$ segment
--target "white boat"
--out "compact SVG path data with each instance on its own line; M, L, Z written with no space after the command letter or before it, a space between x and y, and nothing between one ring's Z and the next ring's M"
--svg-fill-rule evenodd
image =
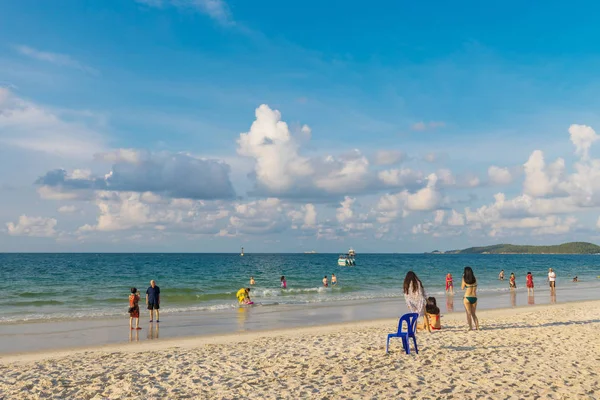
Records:
M355 251L351 248L346 255L343 254L338 257L338 266L355 266L356 264L355 259L355 255L356 255Z

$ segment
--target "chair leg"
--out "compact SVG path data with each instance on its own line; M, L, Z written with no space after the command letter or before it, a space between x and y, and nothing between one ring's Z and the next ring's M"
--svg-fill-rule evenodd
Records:
M413 336L413 340L415 348L415 351L418 355L418 350L416 338L417 337Z
M389 345L389 341L390 339L388 336L386 344L386 354L388 354Z
M402 336L403 347L406 353L406 354L410 354L410 347L407 338L403 337Z

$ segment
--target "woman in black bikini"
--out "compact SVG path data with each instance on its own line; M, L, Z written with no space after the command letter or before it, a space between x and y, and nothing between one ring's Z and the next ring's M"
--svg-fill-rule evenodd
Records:
M475 325L475 329L479 331L478 319L476 315L477 299L476 288L477 290L477 283L472 268L467 266L464 270L461 287L465 292L464 298L463 302L465 307L469 329L472 330L473 328L473 322Z

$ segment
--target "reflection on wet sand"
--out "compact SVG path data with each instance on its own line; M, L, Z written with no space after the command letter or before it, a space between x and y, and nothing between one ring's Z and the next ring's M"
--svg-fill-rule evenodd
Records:
M551 304L555 304L556 302L556 291L551 291L550 302Z
M238 326L238 330L242 331L246 330L245 326L248 318L250 308L244 307L239 307L238 309L237 318Z
M532 294L528 296L528 304L531 305L535 305L535 300L533 294Z
M130 328L129 333L129 340L130 342L137 341L135 342L139 341L139 330L131 330Z
M153 325L155 324L150 323L149 326L147 337L147 339L151 339L149 340L155 339L159 339L159 324Z
M516 290L511 290L510 296L511 300L511 305L512 307L516 307Z
M452 295L448 296L446 296L446 302L447 312L449 313L454 312L454 296Z

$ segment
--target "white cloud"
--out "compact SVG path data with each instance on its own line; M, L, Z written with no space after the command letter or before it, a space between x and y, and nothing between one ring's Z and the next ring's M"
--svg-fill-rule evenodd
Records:
M546 168L543 152L539 150L535 150L524 165L525 180L523 186L524 193L535 197L542 197L553 193L564 170L564 160L560 159Z
M160 8L167 5L171 5L183 9L192 9L207 15L221 24L225 26L235 25L235 23L232 17L231 12L227 4L224 0L133 0L139 3L147 6Z
M25 56L38 60L50 63L59 66L74 68L94 75L98 74L97 70L82 63L81 63L68 55L57 53L41 51L31 47L23 45L16 45L14 47L16 51Z
M285 230L291 226L291 222L287 217L284 205L279 199L273 198L266 199L245 203L237 204L233 214L229 220L230 223L229 232L237 234L269 234L281 232Z
M98 191L95 202L100 212L94 225L87 224L79 228L80 234L136 230L150 230L168 233L202 234L215 235L226 227L230 213L226 206L216 202L207 202L198 200L182 201L178 199L164 198L160 200L153 194L147 193Z
M237 153L243 156L250 157L255 160L254 175L256 186L253 195L269 196L283 198L313 198L339 195L362 194L383 189L386 185L380 179L389 185L398 182L394 185L409 185L411 178L416 180L419 174L410 174L404 176L399 172L384 172L377 180L377 171L372 170L368 159L356 149L337 156L329 155L309 158L302 154L300 144L285 122L281 120L281 113L262 104L256 111L256 119L248 132L239 135ZM303 130L310 129L306 126Z
M77 207L73 205L66 205L58 208L58 212L61 213L66 214L70 214L74 213L78 211Z
M378 177L381 182L387 186L396 187L401 187L411 185L417 181L422 179L422 175L420 172L414 171L408 168L403 168L399 169L394 169L379 171L378 173Z
M302 206L299 210L295 208L288 212L288 216L291 218L292 224L292 229L305 229L305 230L317 228L317 212L316 208L313 204L309 203Z
M411 193L405 192L405 208L410 211L425 211L434 209L439 206L442 198L441 194L436 190L437 176L432 173L427 178L427 186L419 190L415 193Z
M292 136L287 124L281 120L281 115L279 111L270 109L267 105L261 105L256 111L256 118L249 132L240 134L238 141L238 153L243 156L251 157L256 160L255 171L258 183L264 186L275 193L288 191L296 179L309 176L314 173L309 160L299 154L299 146Z
M464 216L460 213L454 210L452 210L451 216L448 218L447 223L450 226L464 226L465 224Z
M584 160L589 158L589 150L593 142L594 142L600 138L591 127L584 125L580 125L574 124L569 127L570 138L576 149L576 154L580 155Z
M341 224L353 218L354 212L352 207L356 200L353 198L346 196L342 202L341 202L339 207L336 212L336 217L337 221Z
M503 168L495 166L490 166L488 169L488 176L492 184L501 185L509 185L512 181L512 176L508 168Z
M303 210L305 213L304 219L304 223L303 227L308 228L314 228L317 224L317 214L315 206L312 204L305 204L307 205L303 206Z
M412 211L429 211L434 210L439 207L442 201L442 194L437 190L436 186L438 179L437 174L433 173L427 176L427 182L426 186L412 193L407 190L404 190L395 194L388 194L381 196L376 207L376 211L378 215L377 220L380 223L389 223L401 216L406 217Z
M10 222L6 224L9 235L16 236L46 237L53 237L57 235L55 228L57 224L57 220L53 218L37 217L32 217L25 215L21 215L17 223Z
M64 157L90 159L94 153L105 150L104 138L98 133L88 128L85 124L61 119L60 115L50 110L14 96L8 89L0 88L0 144L32 151L52 154Z

